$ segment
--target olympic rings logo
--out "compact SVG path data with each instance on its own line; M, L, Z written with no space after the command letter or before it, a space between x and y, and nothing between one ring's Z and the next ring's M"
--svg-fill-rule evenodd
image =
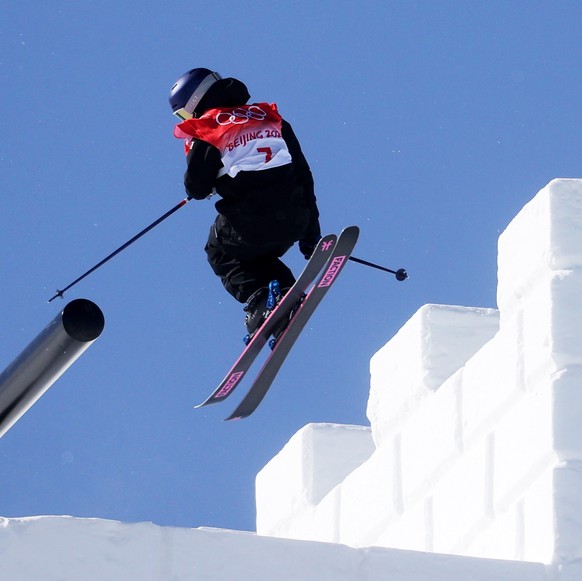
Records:
M264 120L268 114L259 107L255 105L252 105L247 108L236 108L230 112L221 112L215 116L216 121L219 125L223 125L235 124L235 125L247 123L250 119L257 120Z

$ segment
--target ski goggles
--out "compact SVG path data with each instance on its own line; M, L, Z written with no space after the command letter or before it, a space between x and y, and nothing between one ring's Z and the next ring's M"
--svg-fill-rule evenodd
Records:
M183 121L190 119L195 117L194 111L202 98L213 84L217 81L222 79L222 76L218 72L213 72L202 80L202 81L183 107L173 112L173 115Z

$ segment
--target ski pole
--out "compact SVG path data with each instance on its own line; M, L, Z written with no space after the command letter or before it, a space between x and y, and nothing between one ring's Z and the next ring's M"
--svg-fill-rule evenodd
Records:
M367 266L383 271L393 274L398 281L403 281L407 279L408 275L405 269L401 268L396 271L373 263L351 256L348 260Z
M57 290L55 295L49 299L49 303L58 297L63 298L65 292L67 291L96 270L136 241L155 227L187 203L191 198L187 197L182 200L178 204L140 232L83 274L76 279L67 286L61 290Z

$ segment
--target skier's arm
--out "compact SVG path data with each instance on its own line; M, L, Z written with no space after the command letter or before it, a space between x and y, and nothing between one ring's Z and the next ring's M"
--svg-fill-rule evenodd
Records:
M186 191L189 197L197 199L203 199L209 196L214 188L218 172L222 166L221 158L219 150L213 146L201 140L194 139L190 150L187 157L187 169L184 176L184 182Z
M319 221L319 212L314 191L314 180L308 163L302 151L298 140L291 126L287 121L283 120L282 127L282 136L286 143L292 158L293 165L299 180L303 187L311 215L310 223L305 238L302 242L305 249L300 250L305 253L309 253L309 248L313 249L321 237L321 233Z
M314 180L308 163L302 151L298 140L291 126L287 121L283 120L282 125L282 136L286 143L292 158L292 162L300 182L303 186L309 201L311 207L316 207L316 200L314 192Z

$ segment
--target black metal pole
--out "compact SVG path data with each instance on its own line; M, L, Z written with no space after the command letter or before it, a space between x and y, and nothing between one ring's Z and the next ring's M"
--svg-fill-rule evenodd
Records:
M190 198L186 198L154 222L141 231L101 261L61 290L57 290L55 295L49 299L49 303L58 297L63 298L65 292L74 286L82 280L132 244L182 207L190 200Z
M401 268L397 270L393 270L365 260L351 256L348 260L367 266L383 271L394 274L398 281L402 281L407 279L408 275L405 269Z
M103 314L97 305L87 299L77 299L67 304L61 312L0 375L0 437L6 433L19 419L101 334L105 323Z

